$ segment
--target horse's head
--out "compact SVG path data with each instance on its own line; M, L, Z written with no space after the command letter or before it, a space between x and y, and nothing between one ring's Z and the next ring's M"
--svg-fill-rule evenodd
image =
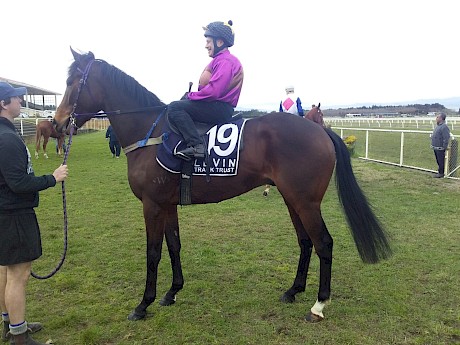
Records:
M157 106L165 106L158 97L139 84L136 80L114 66L95 58L93 53L80 54L71 49L75 61L69 67L66 90L60 105L55 112L54 125L58 131L63 132L69 128L71 122L80 127L91 118L96 117L101 110L110 118L110 113L125 114L130 112L134 109Z
M71 47L71 51L75 60L69 68L66 84L66 90L62 100L56 111L53 124L58 132L68 131L71 120L73 121L77 128L81 126L93 116L89 115L88 116L82 115L76 117L75 114L81 114L96 113L103 108L103 89L101 84L97 82L97 78L88 78L90 71L93 77L98 71L97 64L92 65L96 61L93 53L81 54L77 53Z
M320 104L321 105L319 102L318 106L312 106L312 107L304 117L317 123L324 126L323 114L320 108Z

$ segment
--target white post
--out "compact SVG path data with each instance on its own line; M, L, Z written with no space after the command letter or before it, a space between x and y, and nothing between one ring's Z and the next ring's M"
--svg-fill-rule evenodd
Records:
M370 131L366 130L366 143L365 152L365 156L366 160L368 158L368 154L369 140L369 132Z
M403 164L404 145L404 132L401 132L401 138L400 155L400 166L404 165Z

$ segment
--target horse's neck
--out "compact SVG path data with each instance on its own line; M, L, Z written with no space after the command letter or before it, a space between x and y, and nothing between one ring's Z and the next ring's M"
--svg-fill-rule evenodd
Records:
M130 96L123 88L113 87L107 89L104 98L105 100L104 109L108 114L109 119L120 143L123 147L130 145L139 140L144 139L149 130L151 129L152 125L161 113L161 101L158 105L148 102L152 104L146 104L139 101ZM120 114L109 114L115 111L120 111Z

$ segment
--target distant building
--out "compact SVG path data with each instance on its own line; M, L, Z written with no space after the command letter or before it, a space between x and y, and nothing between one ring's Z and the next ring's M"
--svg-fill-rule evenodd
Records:
M25 87L27 91L26 95L24 97L24 102L23 107L20 111L28 116L39 117L48 117L43 113L47 110L54 111L57 106L57 96L62 94L22 82L0 77L0 82L6 82L10 84L14 87Z

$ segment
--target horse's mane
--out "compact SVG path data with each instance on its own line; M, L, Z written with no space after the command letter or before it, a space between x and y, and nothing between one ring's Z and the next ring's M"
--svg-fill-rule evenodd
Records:
M98 59L94 61L100 62L101 71L104 76L108 78L110 83L121 89L142 104L146 106L164 106L165 104L154 94L148 90L138 82L135 79L119 69L103 60ZM79 66L77 61L74 61L69 68L68 75L70 77L78 70ZM88 53L82 56L84 58L93 57L92 53Z

